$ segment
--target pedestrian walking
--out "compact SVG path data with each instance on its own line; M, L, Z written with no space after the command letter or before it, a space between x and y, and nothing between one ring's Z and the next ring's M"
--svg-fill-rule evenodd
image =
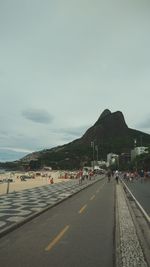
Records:
M81 185L83 180L83 171L81 169L78 174L79 180L79 185Z
M107 172L108 183L109 181L110 183L111 177L111 171L110 168Z
M119 181L119 171L117 169L115 172L115 178L117 185Z

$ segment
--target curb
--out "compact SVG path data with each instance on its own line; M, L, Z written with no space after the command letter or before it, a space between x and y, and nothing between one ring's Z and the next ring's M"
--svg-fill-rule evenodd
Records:
M116 187L119 186L120 186L120 184L116 184L115 187L115 207L114 220L115 226L114 235L115 243L114 241L115 249L115 254L114 252L115 256L114 265L112 266L117 267L121 267L122 265L121 253L120 246L120 226L119 221L118 204L118 199Z
M139 208L147 222L150 227L150 218L146 212L137 200L129 189L127 185L126 185L122 179L121 180L121 184L122 182L125 193L127 190L129 194L136 204L138 208Z
M134 224L139 241L143 251L144 256L148 266L150 266L150 256L149 252L150 246L150 235L149 231L150 225L149 217L138 201L136 199L129 189L127 185L121 180L121 184L124 191L125 196L128 207Z

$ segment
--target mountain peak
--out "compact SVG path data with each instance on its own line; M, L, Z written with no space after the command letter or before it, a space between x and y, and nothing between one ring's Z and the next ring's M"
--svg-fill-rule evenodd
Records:
M91 142L95 141L95 145L99 146L100 154L98 158L105 159L108 153L112 152L118 154L129 152L133 147L133 139L141 140L141 134L144 146L148 146L150 143L150 135L139 131L128 128L128 127L125 121L123 113L120 111L112 112L108 109L105 109L102 113L97 121L93 126L88 129L82 137L62 146L58 146L53 148L40 151L32 153L21 159L17 162L13 162L12 168L25 169L36 170L41 168L44 166L50 166L54 169L71 169L78 169L84 166L88 166L93 158L93 151L91 148ZM0 165L1 167L6 168L10 168L10 163L5 163Z
M100 119L105 118L103 117L107 116L111 114L111 112L109 109L105 109L101 114L99 118Z
M105 109L101 114L97 121L96 121L95 125L96 125L100 124L102 120L108 116L110 116L112 114L110 110L109 109Z

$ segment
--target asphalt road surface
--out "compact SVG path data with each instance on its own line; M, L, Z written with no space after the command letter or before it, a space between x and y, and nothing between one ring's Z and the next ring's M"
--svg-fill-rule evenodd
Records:
M141 205L145 211L146 211L149 216L150 216L150 183L149 181L143 182L142 183L139 179L138 181L130 182L126 182L126 184L132 193Z
M36 267L97 267L112 267L114 259L114 182L107 183L107 180L102 180L87 188L44 213L38 217L0 239L0 266L5 267Z

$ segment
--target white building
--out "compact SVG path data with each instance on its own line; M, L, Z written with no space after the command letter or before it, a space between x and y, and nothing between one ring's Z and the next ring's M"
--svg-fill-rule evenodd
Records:
M116 163L118 163L119 157L118 155L113 153L109 153L108 155L107 153L107 165L108 167Z
M131 161L133 161L136 157L137 156L138 156L144 153L147 153L146 149L148 148L146 147L140 146L142 147L136 147L132 150L131 151Z
M99 161L94 160L96 161L93 162L92 160L91 163L92 168L93 166L97 167L101 167L100 168L104 166L107 166L107 162L103 160Z

